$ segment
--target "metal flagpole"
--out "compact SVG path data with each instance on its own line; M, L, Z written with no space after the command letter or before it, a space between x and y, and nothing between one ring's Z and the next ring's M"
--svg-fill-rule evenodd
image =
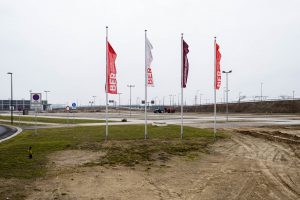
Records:
M214 141L216 137L216 37L214 37Z
M107 72L108 66L108 26L106 26L106 84L105 88L106 96L106 127L105 140L107 140L108 136L108 75L107 77L108 70Z
M147 48L146 45L147 34L147 30L145 30L145 105L144 103L145 107L145 131L144 136L146 140L147 138L147 83L148 79L147 74L147 65L146 67L147 63L146 58L147 54L146 49Z
M183 32L181 35L181 139L183 139Z

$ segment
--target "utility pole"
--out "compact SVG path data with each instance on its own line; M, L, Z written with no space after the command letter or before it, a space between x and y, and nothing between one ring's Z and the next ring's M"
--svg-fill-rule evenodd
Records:
M48 111L48 101L47 96L48 92L51 92L46 90L44 91L46 95L46 111Z
M95 100L96 96L92 96L93 98L93 106L95 112L95 110L96 101Z
M136 86L134 85L129 84L129 85L126 86L130 88L130 117L131 115L131 88Z
M226 120L228 123L228 94L229 90L228 85L228 74L233 72L232 71L231 69L230 71L225 72L227 71L223 71L221 72L226 74Z
M6 73L9 74L11 77L11 99L10 103L11 117L11 123L13 126L13 75L12 77L13 73L11 72Z
M120 113L120 109L121 101L121 97L120 97L122 93L117 93L119 97L119 115Z
M239 98L238 102L240 105L241 97L241 92L239 92Z

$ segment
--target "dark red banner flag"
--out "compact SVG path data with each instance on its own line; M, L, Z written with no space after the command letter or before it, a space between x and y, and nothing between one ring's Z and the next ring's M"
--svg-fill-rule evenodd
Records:
M216 71L215 76L216 76L215 79L215 89L218 90L220 88L221 84L221 71L220 66L221 54L219 50L219 46L216 42L215 52L216 50L215 55L216 55L215 62L216 67L215 65L216 70L215 68Z
M107 85L108 86L107 91L107 93L113 94L117 94L117 84L116 73L117 73L116 69L115 62L117 55L112 47L108 41L107 44L107 75L106 73L107 79L106 78L107 82L106 86Z
M183 47L182 51L183 55L182 56L183 60L181 61L183 62L182 65L183 70L182 73L182 88L186 88L187 81L189 68L189 64L188 60L187 55L189 52L189 46L183 39L182 42L183 40L182 49Z

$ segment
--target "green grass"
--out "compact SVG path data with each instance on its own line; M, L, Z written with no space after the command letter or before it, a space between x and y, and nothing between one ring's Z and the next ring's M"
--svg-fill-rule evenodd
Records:
M71 123L69 124L75 123L73 124L86 123L102 123L106 121L104 120L100 120L82 119L72 119L72 117L68 118L70 119L64 118L51 118L41 117L37 117L37 122L46 123L55 123L64 124ZM22 123L23 122L35 122L35 117L25 116L18 116L14 116L14 122L17 124L19 120L19 117L20 117ZM0 121L1 119L5 120L9 120L11 119L10 116L1 116L0 114Z
M191 152L207 152L207 145L213 142L213 134L211 130L185 127L185 133L184 140L180 140L180 126L171 125L164 127L157 127L149 126L149 139L144 140L144 125L128 125L124 126L109 126L109 139L105 142L105 127L85 127L67 128L45 129L40 129L36 136L33 131L28 130L13 138L0 144L0 178L22 178L29 179L43 176L46 172L47 156L56 151L71 149L82 149L96 151L104 151L108 154L95 163L89 163L89 165L115 165L119 164L128 166L132 166L136 164L156 160L153 156L157 153L164 153L170 155L187 155ZM33 149L33 159L27 159L27 149L31 145ZM219 135L217 139L225 137L223 135ZM159 155L157 159L161 159Z

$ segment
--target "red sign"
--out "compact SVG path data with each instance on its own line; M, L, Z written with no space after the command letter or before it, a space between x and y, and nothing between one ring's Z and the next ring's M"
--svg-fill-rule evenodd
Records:
M107 93L116 94L117 94L117 88L116 69L115 62L117 55L112 47L108 41L107 44L107 79L107 83L106 85L108 86L107 91Z
M154 85L152 73L152 69L149 67L147 67L147 86L152 86L153 88Z
M221 84L221 72L220 67L221 53L219 51L219 46L216 42L216 59L215 57L216 64L215 68L216 72L215 77L216 75L215 80L215 89L219 90L218 89L220 88Z

